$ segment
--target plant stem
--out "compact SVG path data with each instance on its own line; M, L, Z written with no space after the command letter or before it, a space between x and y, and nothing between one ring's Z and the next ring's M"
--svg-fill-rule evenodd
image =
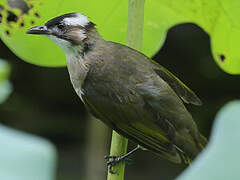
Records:
M145 0L129 0L128 3L128 23L127 36L127 40L126 44L131 47L135 49L140 51L142 46L143 24L144 26L144 4Z
M127 150L128 141L129 140L125 138L117 133L118 132L113 131L112 135L112 139L111 146L110 155L118 156L121 155L125 154ZM123 163L121 163L112 168L112 169L117 172L114 174L110 174L112 173L108 172L107 180L123 180L124 178L124 174L125 164Z
M126 44L131 47L138 50L141 50L142 44L143 25L144 23L144 4L145 0L129 0L128 3L128 23L127 36L127 40ZM114 131L113 130L112 137L110 155L119 156L125 154L127 151L128 140L120 135ZM108 175L107 180L124 180L124 173L125 165L124 163L120 163L113 168L113 170L117 172L116 174L112 174L108 172Z

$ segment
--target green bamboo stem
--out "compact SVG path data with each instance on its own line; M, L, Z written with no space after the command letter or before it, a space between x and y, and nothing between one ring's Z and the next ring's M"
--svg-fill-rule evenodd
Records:
M143 27L144 23L144 6L145 0L129 0L128 3L128 23L127 36L127 40L126 44L131 47L135 49L140 51L142 46Z
M125 138L117 133L118 132L113 131L112 135L112 139L111 146L110 155L118 156L121 155L125 154L127 151L128 139ZM117 174L112 174L108 172L107 180L123 180L124 178L125 163L121 163L119 164L112 169L117 172L115 173Z
M144 4L145 0L129 0L128 3L128 23L127 36L127 40L126 44L131 47L138 50L141 50L142 44L143 25L144 23ZM117 156L125 154L127 151L128 140L120 135L114 131L113 130L110 154L111 155ZM112 174L108 172L107 180L124 180L124 175L125 165L124 163L120 163L120 164L114 167L113 170L117 172L116 174Z

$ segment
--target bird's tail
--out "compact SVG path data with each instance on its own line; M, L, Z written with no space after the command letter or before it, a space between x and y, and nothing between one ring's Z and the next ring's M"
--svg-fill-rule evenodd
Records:
M197 155L199 153L204 149L207 144L207 142L208 142L206 137L205 137L201 134L200 134L198 139L197 144L199 150L198 153L194 154L194 156L191 156L191 157L184 152L179 149L178 148L179 153L181 156L182 162L186 164L191 165L191 164L193 160Z
M127 124L127 125L123 124L119 124L118 127L122 127L121 128L121 129L115 129L118 132L122 132L123 135L125 133L124 132L120 130L124 129L124 131L128 133L124 135L128 138L132 139L140 145L153 152L154 152L163 158L175 163L182 163L191 164L192 161L199 153L205 146L207 143L207 141L205 137L199 134L197 137L195 133L193 137L189 132L185 131L179 131L179 132L175 137L175 143L166 140L166 137L159 133L158 134L150 135L143 132L145 132L147 128L145 127L144 131L138 127L134 124L135 126Z
M208 142L206 137L205 137L201 134L200 133L198 144L201 150L204 149Z

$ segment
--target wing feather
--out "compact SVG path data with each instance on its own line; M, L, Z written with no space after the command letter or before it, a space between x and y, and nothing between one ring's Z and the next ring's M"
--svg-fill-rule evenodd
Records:
M179 79L169 71L167 69L156 63L153 63L157 66L156 67L154 70L161 78L169 84L169 85L182 100L186 103L190 103L196 105L202 105L202 103L201 101L193 91L189 88Z

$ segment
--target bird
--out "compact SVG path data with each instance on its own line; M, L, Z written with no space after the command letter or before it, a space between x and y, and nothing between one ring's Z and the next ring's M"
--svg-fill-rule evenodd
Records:
M45 35L63 50L66 56L67 66L71 82L75 91L91 114L121 135L129 139L138 144L138 146L127 154L118 157L112 156L107 156L109 169L113 174L112 167L121 162L131 154L139 149L147 149L172 162L189 164L201 151L207 145L207 139L200 133L196 124L192 116L185 107L184 103L196 105L201 105L202 103L195 93L190 89L178 78L165 68L142 53L127 46L115 42L104 40L98 31L95 24L89 20L89 18L83 14L74 12L65 14L55 17L47 22L43 25L33 27L26 32L30 34Z

